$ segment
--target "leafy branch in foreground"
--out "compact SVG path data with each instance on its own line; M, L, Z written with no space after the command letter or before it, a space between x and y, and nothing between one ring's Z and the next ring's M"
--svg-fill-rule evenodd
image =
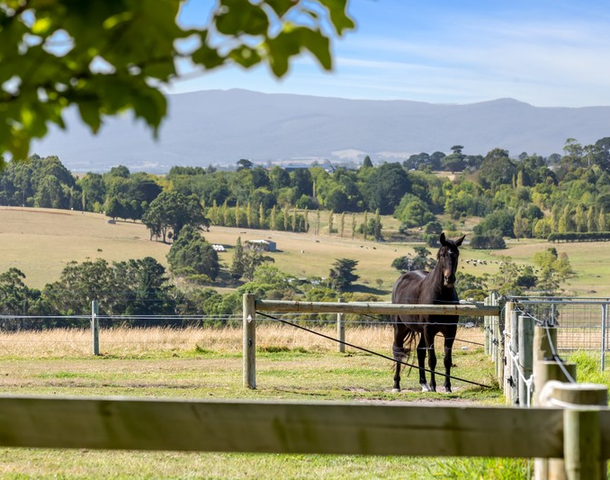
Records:
M32 140L46 136L50 123L65 129L62 111L73 104L78 108L82 120L94 133L100 129L104 117L131 110L135 117L141 119L156 133L168 110L161 86L183 75L182 65L190 64L196 70L211 70L227 64L237 64L247 68L261 63L268 64L276 78L287 74L290 59L305 50L311 53L325 70L332 69L330 39L355 27L346 12L347 0L262 0L252 4L249 0L219 0L211 10L203 13L209 20L201 27L183 27L180 22L181 0L118 0L103 2L80 2L72 0L0 0L0 166L6 153L19 160L27 158Z

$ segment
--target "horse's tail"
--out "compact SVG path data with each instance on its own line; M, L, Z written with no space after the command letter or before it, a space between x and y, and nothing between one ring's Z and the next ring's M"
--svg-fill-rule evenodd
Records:
M394 344L392 348L393 356L394 359L399 362L405 361L409 361L412 352L413 352L417 342L417 332L411 329L407 329L404 338L404 342L402 347L397 346ZM399 320L395 317L394 321Z

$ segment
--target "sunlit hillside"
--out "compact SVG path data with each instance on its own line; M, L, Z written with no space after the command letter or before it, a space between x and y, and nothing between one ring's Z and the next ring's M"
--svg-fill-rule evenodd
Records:
M71 260L82 261L88 259L103 258L111 262L151 256L167 266L166 254L169 250L169 245L149 240L148 230L142 224L127 222L108 223L108 219L102 215L61 210L0 207L0 273L14 266L26 274L26 282L30 287L41 288L46 284L58 279L64 266ZM343 238L337 233L329 234L323 220L318 235L239 228L213 227L203 234L208 242L225 245L227 251L220 253L220 260L225 269L231 266L233 248L238 236L243 240L269 239L276 242L278 252L270 253L280 270L300 277L313 276L326 277L335 259L346 258L358 260L356 274L360 276L356 286L359 291L374 293L387 298L398 273L390 264L396 257L413 253L413 244L409 243L364 241L358 233L352 238L351 223L347 222ZM610 272L604 267L610 259L605 243L554 244L559 252L567 252L577 275L567 288L580 296L610 296ZM534 240L508 242L508 249L495 251L472 250L466 245L462 249L460 271L478 275L496 273L501 256L509 256L519 263L530 263L535 252L548 248L549 244ZM384 227L390 230L396 226L396 221L388 217L383 219ZM468 261L484 259L485 263Z

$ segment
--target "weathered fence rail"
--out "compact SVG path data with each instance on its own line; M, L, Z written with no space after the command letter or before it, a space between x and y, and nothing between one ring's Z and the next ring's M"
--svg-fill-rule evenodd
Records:
M107 398L15 397L0 396L0 446L12 447L119 449L230 452L304 453L378 455L471 456L564 458L566 413L560 409L538 408L526 410L502 407L424 407L392 404L272 402L228 401L224 402ZM602 459L610 458L610 410L598 408L599 421L595 426L600 439L600 455Z
M497 306L490 306L479 304L422 305L404 304L394 304L386 302L311 302L268 300L255 299L254 308L261 311L308 313L345 313L376 314L385 314L446 315L471 316L498 316L501 309Z

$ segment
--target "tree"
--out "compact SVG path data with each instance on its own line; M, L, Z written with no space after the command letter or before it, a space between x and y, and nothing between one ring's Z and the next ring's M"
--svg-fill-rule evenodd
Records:
M125 297L123 313L127 315L167 315L176 313L176 302L173 287L168 284L168 279L165 273L165 269L158 261L151 257L146 257L142 259L132 259L114 264L115 276ZM145 325L152 326L149 319ZM164 320L156 320L165 325Z
M231 63L248 68L261 63L267 64L276 77L281 77L288 71L290 59L307 49L326 71L332 68L330 39L354 28L354 23L346 12L347 0L265 0L253 3L248 0L221 0L209 13L206 24L200 27L181 26L180 12L183 2L176 0L118 0L110 2L79 2L77 9L73 0L23 1L7 0L0 9L2 47L0 54L0 157L8 151L16 159L26 159L32 139L45 136L51 123L65 129L62 111L73 104L78 108L82 120L94 133L99 130L104 117L129 110L153 129L155 135L168 109L162 90L167 83L184 73L180 67L187 61L200 70L210 70Z
M40 292L30 290L24 282L25 278L25 274L17 268L12 267L7 271L0 275L0 314L5 315L25 315L29 313L30 307ZM8 325L6 319L3 323L3 329Z
M245 269L245 256L243 246L241 241L241 237L238 237L236 243L230 272L232 277L237 280L243 276Z
M74 261L68 263L62 272L59 280L47 285L43 291L43 295L51 310L61 315L85 315L90 313L91 303L94 299L100 303L100 312L107 314L119 314L123 312L124 292L119 284L112 268L106 260L99 258L93 261L88 260L79 264Z
M410 181L403 167L398 163L389 163L376 168L370 176L365 188L366 200L369 207L373 210L379 209L381 214L392 214L405 194L410 190Z
M479 171L481 185L485 188L495 189L502 185L510 185L512 181L513 177L516 172L516 164L508 157L508 151L496 147L487 154L483 162Z
M142 217L142 221L151 232L151 236L162 236L163 242L165 243L169 234L170 229L174 238L178 237L182 228L188 224L198 227L209 228L209 220L205 217L203 208L195 195L186 196L176 192L162 192L149 206L147 210Z
M275 261L272 257L264 255L262 253L255 251L250 251L245 254L243 263L244 265L244 269L243 276L250 281L252 281L259 266L260 266L267 262L273 263Z
M353 273L358 263L357 260L342 258L344 259L337 259L334 263L329 273L329 283L330 287L342 292L349 288L353 282L357 280L359 276Z
M369 155L366 155L363 161L362 167L365 168L369 168L373 167L373 165Z
M249 170L253 168L254 164L253 162L248 159L240 159L237 163L237 170Z
M203 275L214 281L220 270L217 252L213 249L212 245L203 238L197 228L191 225L186 225L172 245L167 256L171 271L178 275L195 276Z
M567 253L560 253L553 247L535 254L533 260L535 265L539 267L540 271L538 283L538 286L545 291L554 292L558 289L561 283L574 275L574 272L572 268Z

